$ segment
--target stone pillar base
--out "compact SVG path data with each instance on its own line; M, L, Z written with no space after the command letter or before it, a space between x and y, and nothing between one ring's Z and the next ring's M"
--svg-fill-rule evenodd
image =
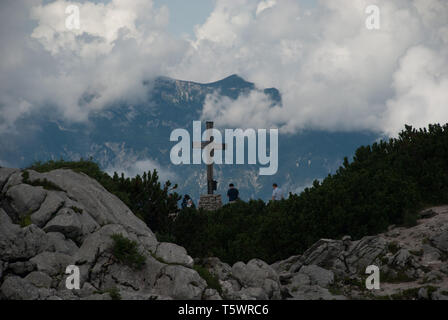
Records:
M215 211L221 208L222 206L222 202L221 195L201 195L200 198L198 206L199 206L199 209L203 208L202 209L210 211Z

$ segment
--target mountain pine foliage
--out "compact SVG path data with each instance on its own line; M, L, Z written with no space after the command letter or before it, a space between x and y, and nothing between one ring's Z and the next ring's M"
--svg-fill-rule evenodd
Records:
M116 174L112 177L101 171L93 161L70 162L60 161L35 164L30 168L41 172L61 168L67 168L83 172L96 179L110 192L116 195L162 239L172 241L186 248L191 256L198 257L216 256L228 263L259 258L271 263L301 253L321 238L338 239L347 234L356 239L385 231L391 224L410 226L416 223L418 210L426 206L448 203L448 125L431 125L427 128L417 130L407 125L397 138L358 148L351 162L346 158L335 174L330 175L321 182L315 181L312 187L305 189L300 195L292 194L286 200L266 203L260 199L228 205L215 212L209 212L189 208L181 211L176 219L170 219L169 214L177 211L177 203L181 197L170 189L171 183L167 182L162 186L158 179L157 172L149 172L131 179Z
M356 239L385 231L390 224L411 226L416 223L418 210L426 206L448 203L448 126L430 125L428 129L417 130L407 125L397 138L361 147L357 150L351 164L347 158L335 174L330 175L321 182L315 181L312 187L306 189L299 195L290 194L289 199L273 203L266 204L262 201L241 202L237 204L227 205L217 212L205 212L192 210L184 211L174 223L173 232L175 241L186 248L192 256L216 256L229 263L257 258L272 262L300 254L318 240L322 238L339 239L345 235L349 235Z

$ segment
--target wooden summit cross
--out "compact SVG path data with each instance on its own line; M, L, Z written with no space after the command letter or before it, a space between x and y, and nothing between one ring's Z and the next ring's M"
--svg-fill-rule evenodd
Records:
M214 191L217 190L217 182L213 180L213 163L207 166L207 195L213 195ZM202 142L202 141L197 142L193 142L193 148L198 149L203 149L214 141L214 137L210 135L210 132L208 132L206 138L207 141ZM226 146L225 144L213 144L213 148L210 153L211 158L215 157L214 156L214 150L225 150ZM213 129L214 122L210 121L206 121L206 129Z

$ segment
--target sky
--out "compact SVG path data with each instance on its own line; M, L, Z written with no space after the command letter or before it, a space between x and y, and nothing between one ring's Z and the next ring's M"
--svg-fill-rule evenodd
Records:
M236 73L261 88L274 87L281 91L283 102L278 106L262 92L252 92L234 101L215 93L207 97L202 118L213 118L218 126L265 128L276 127L285 132L295 133L305 129L339 131L368 130L395 136L406 124L420 127L433 123L448 123L448 0L315 0L196 0L192 1L170 0L107 0L101 1L31 0L2 0L0 7L0 131L12 131L18 119L49 107L62 119L73 122L87 121L89 114L120 100L132 104L147 98L148 87L142 84L159 75L200 82L215 81ZM66 23L73 13L65 11L72 4L79 8L79 29L68 28ZM379 29L368 28L366 22L372 23L371 12L365 10L373 4L378 8Z
M185 35L193 37L194 35L194 30L195 26L202 24L206 21L207 17L212 13L216 3L216 0L188 0L190 1L182 0L155 0L155 6L160 7L165 5L169 8L170 12L169 30L174 34L181 36ZM316 6L316 0L301 0L300 2L303 7L310 8Z
M169 31L179 36L186 35L192 37L194 36L194 27L203 23L212 12L215 4L215 0L192 0L188 1L182 0L156 0L155 5L159 7L162 6L168 6L170 13Z

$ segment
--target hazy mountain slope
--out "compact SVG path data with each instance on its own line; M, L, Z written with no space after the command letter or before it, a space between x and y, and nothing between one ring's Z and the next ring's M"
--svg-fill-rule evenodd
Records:
M180 185L179 192L191 194L195 199L206 189L205 166L172 166L169 157L169 151L174 144L169 141L170 132L177 128L184 128L191 132L192 122L200 119L204 101L207 95L216 92L234 99L253 90L258 90L254 85L235 75L222 80L207 84L175 80L162 77L148 83L148 98L145 103L134 105L123 102L114 104L99 112L91 114L88 123L69 123L62 121L48 109L38 114L32 114L18 121L16 131L0 135L0 161L11 167L25 167L37 160L59 159L74 160L91 157L100 164L103 169L125 171L130 174L135 174L139 171L155 167L160 168L162 179L170 179ZM258 165L216 166L215 172L218 182L219 192L224 193L229 182L234 182L240 189L242 199L255 198L269 199L272 182L276 182L282 185L286 191L298 192L305 186L310 185L314 179L320 179L336 169L341 163L344 156L350 156L358 146L371 143L377 138L377 134L356 132L344 133L335 133L319 131L307 131L290 136L279 135L279 172L274 176L258 176ZM281 96L277 89L272 88L263 90L276 102L281 104Z

